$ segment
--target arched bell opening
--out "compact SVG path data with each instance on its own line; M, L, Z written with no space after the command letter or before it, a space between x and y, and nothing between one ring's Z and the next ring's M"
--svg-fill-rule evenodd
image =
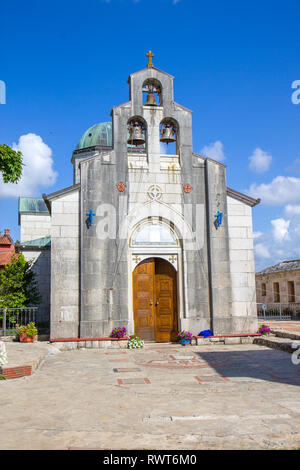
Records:
M144 81L142 88L143 96L143 105L146 106L162 106L162 88L161 84L158 80L153 78L150 78Z
M165 118L160 124L160 150L161 154L174 155L179 155L179 127L178 122L171 118Z
M130 118L127 124L127 149L129 152L146 153L147 143L147 125L145 120L138 116Z

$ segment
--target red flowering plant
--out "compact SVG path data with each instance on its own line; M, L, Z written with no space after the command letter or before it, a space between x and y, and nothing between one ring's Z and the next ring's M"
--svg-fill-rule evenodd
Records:
M258 330L258 333L261 335L269 335L271 331L270 327L264 324L263 325L262 324Z
M112 330L111 337L120 339L126 337L127 333L127 331L125 327L121 328L122 327L117 327Z
M189 331L188 331L182 330L184 331L177 332L177 336L180 342L182 339L191 340L193 336L193 334Z

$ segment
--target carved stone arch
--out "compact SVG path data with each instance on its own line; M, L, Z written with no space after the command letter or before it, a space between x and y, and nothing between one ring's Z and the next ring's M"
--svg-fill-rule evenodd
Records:
M175 247L180 248L181 245L180 240L180 236L176 229L173 222L165 219L162 217L153 216L149 216L141 220L137 223L132 231L129 241L130 246L134 247L147 246L162 246Z
M120 238L127 239L130 247L130 242L131 234L133 234L136 227L144 221L152 217L159 217L169 225L172 227L181 243L184 242L185 248L191 250L196 250L203 247L204 237L204 232L201 227L196 234L193 233L193 229L188 222L182 215L167 204L160 201L149 201L145 203L135 206L129 213L121 223L119 234ZM199 209L201 215L200 220L204 222L204 212Z

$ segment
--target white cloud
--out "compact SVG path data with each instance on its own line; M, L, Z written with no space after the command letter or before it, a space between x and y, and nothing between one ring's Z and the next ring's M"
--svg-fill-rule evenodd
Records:
M292 205L288 204L285 208L285 211L286 215L290 216L295 215L300 215L300 205Z
M206 157L218 161L223 162L221 161L225 160L225 156L223 150L223 145L221 141L217 141L213 143L212 143L207 146L204 146L200 152L202 154Z
M266 259L271 257L269 250L263 243L259 243L254 246L255 254L257 257L262 258L266 258Z
M25 165L23 169L22 177L19 183L15 184L12 183L8 184L4 184L0 174L0 196L5 197L32 196L36 195L39 187L47 187L52 186L55 182L58 174L53 169L52 149L44 143L41 137L32 133L20 136L18 144L14 143L11 147L17 151L21 151L23 155L23 161Z
M173 2L173 6L174 5L180 2L180 0L173 0L172 4Z
M258 147L257 147L249 158L250 162L249 164L249 168L253 171L258 173L262 173L268 170L271 164L272 158L272 156Z
M283 205L300 202L300 178L292 177L276 176L270 183L266 184L264 183L259 185L255 183L252 184L248 190L245 190L246 193L255 198L261 198L262 203L266 205Z
M263 232L257 231L258 232L253 232L253 239L255 239L261 237L263 234Z
M271 220L269 228L267 228L256 242L255 251L255 259L256 271L257 271L287 259L300 259L300 246L299 242L300 232L300 214L296 214L288 220L286 217L285 208L281 217Z
M289 232L288 230L290 225L290 221L282 218L278 218L278 219L271 220L272 230L273 236L275 240L276 241L281 242L286 239L288 240L289 238Z

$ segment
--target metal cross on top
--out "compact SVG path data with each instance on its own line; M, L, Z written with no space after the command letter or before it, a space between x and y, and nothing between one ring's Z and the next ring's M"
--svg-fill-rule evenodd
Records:
M151 51L151 49L148 53L146 53L147 58L148 56L148 62L147 66L149 67L153 67L152 59L154 56L154 55Z

